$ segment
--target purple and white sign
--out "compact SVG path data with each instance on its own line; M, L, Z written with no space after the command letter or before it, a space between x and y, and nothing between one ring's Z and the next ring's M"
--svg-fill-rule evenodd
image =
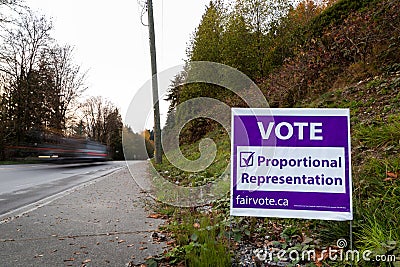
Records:
M231 179L231 215L240 216L274 217L334 220L352 220L352 194L349 109L250 109L232 108Z

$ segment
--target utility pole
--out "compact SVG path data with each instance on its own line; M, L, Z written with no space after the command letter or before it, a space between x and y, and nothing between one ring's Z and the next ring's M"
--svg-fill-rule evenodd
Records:
M147 0L148 16L148 21L150 48L151 59L152 81L153 106L154 116L154 131L155 153L155 161L158 165L162 163L162 153L161 136L160 119L160 115L158 93L158 84L157 71L156 56L155 37L152 0Z

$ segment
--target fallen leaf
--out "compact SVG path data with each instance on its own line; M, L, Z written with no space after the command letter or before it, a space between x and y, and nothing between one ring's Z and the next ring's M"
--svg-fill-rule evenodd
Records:
M151 214L147 217L150 218L158 219L163 217L163 215L159 214Z
M199 227L200 229L200 224L196 222L196 223L193 224L193 227L198 229Z
M398 179L400 174L400 171L396 171L398 172L387 172L386 175L387 173L387 178L384 179L384 181L393 181L394 179Z
M167 244L167 245L171 245L175 243L175 240L170 240L172 241L168 241Z

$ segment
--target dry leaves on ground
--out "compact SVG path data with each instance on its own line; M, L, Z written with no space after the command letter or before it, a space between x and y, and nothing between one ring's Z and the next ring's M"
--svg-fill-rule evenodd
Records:
M400 176L400 171L396 171L398 172L388 172L386 173L387 177L383 180L386 181L392 181L399 178Z

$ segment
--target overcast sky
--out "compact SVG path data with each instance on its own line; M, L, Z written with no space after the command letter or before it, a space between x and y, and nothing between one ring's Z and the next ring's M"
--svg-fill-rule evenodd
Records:
M26 0L27 5L52 19L54 25L53 36L61 44L69 44L75 47L75 62L89 71L87 81L89 88L85 94L91 96L101 95L109 99L119 107L124 118L129 104L137 89L141 87L151 76L148 32L148 28L142 25L141 18L143 0L117 0L113 1L93 0ZM181 64L186 57L185 51L191 36L201 19L209 0L153 0L154 10L158 68L159 72L168 68ZM143 22L147 25L147 13L144 13ZM165 109L160 112L165 114Z

